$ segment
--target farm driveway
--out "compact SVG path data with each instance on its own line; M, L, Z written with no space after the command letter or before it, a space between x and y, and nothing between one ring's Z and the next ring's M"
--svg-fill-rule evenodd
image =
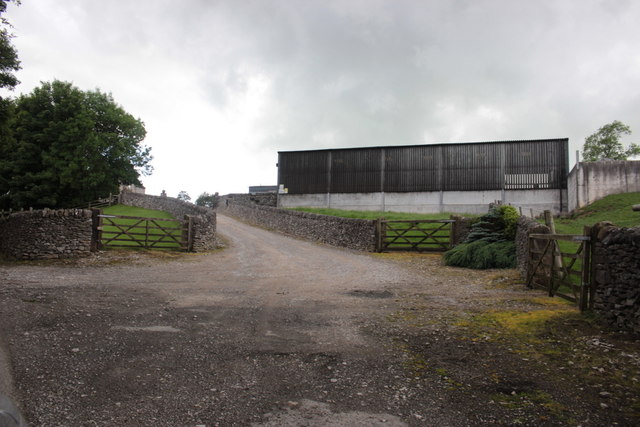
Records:
M486 287L494 272L477 273L441 267L439 257L387 257L315 245L250 226L220 215L219 230L229 242L227 249L211 253L174 256L139 254L108 252L68 264L58 262L6 264L0 267L0 320L12 363L15 391L27 419L35 426L143 426L249 425L262 426L476 425L489 423L562 424L577 421L587 426L616 421L621 416L604 412L561 381L523 368L522 355L511 352L488 340L465 339L454 324L497 303L522 309L531 293L521 288Z

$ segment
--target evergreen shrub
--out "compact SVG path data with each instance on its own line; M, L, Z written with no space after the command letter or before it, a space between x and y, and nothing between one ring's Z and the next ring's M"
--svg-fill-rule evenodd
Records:
M478 269L499 268L514 268L516 265L515 236L517 228L517 220L519 215L516 209L511 206L492 206L488 213L480 218L473 226L466 240L444 254L444 260L446 265Z
M446 265L453 266L477 269L502 268L514 268L516 264L515 242L511 241L491 242L483 240L479 240L469 243L463 243L458 245L445 253L444 258Z

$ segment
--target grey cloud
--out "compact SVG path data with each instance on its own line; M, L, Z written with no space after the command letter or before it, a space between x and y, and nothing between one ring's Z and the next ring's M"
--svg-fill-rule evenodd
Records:
M267 103L256 145L274 150L316 148L320 145L343 146L426 143L461 138L465 140L570 136L575 144L582 144L580 138L612 119L624 120L640 133L640 120L628 111L638 103L640 83L640 33L636 29L640 4L627 1L536 2L490 1L376 1L372 0L298 1L294 0L252 1L201 1L182 2L154 1L83 3L73 9L85 30L104 51L154 49L200 70L195 77L212 105L223 110L232 99L247 92L247 78L262 74L270 83Z

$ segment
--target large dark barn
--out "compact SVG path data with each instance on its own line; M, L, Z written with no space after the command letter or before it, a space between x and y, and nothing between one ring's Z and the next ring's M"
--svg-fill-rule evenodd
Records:
M310 206L352 209L422 212L464 212L473 213L486 212L486 205L497 200L528 209L561 211L565 209L568 166L568 138L536 140L379 147L279 152L278 169L278 185L287 193L279 195L279 205L285 207Z

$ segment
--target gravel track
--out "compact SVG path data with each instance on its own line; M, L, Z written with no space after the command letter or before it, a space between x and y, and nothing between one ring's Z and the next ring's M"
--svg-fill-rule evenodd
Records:
M516 303L527 292L483 287L491 274L441 267L437 257L411 258L410 262L312 244L244 224L219 214L218 226L228 243L227 249L207 254L192 254L174 258L131 254L121 263L118 253L105 253L67 265L59 263L24 263L0 266L0 321L11 359L15 391L26 418L33 426L184 426L247 425L368 426L513 424L516 417L506 408L488 404L490 391L471 381L480 375L484 356L495 356L496 349L457 342L451 332L450 318L483 309L497 297ZM421 363L455 360L455 365L470 375L470 388L453 394L451 382L442 374L419 372ZM418 302L431 319L418 338L387 320ZM567 419L548 417L535 407L516 416L526 424L563 424ZM433 361L415 359L415 348L430 345ZM502 359L492 368L518 371L521 362Z

